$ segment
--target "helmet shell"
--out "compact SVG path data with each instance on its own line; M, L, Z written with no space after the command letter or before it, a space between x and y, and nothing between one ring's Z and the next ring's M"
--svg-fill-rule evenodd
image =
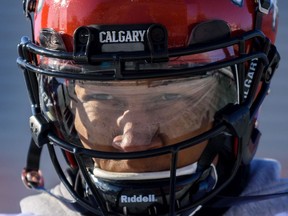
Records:
M38 1L36 8L34 20L35 20L35 33L36 41L39 41L39 33L41 29L47 28L51 28L62 34L67 50L71 51L73 47L73 41L72 37L75 30L80 26L97 25L143 24L152 23L162 24L168 30L168 47L173 48L186 46L188 42L190 33L197 24L204 21L215 20L222 20L226 22L230 28L233 35L251 30L256 26L256 13L258 5L253 1L243 1L242 5L231 0L216 1L200 0L188 0L184 1L166 0L152 1L154 0L139 0L135 1L125 0L119 0L116 2L112 0L85 0L81 1L71 0L46 0L44 1ZM263 17L260 24L260 28L271 41L274 42L277 28L277 8L272 7L269 14L261 14Z

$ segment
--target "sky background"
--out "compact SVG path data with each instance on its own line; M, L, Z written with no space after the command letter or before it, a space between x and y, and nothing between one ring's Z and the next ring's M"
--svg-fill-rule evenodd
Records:
M31 36L29 23L22 11L22 0L9 0L1 4L0 11L0 74L0 142L0 213L16 213L20 211L19 204L19 200L24 197L35 192L26 189L23 185L21 179L21 172L25 164L27 151L29 146L30 134L28 125L28 121L30 114L30 106L22 72L18 68L16 64L17 52L17 45L23 35ZM287 44L288 32L287 24L288 18L288 0L279 0L280 18L279 28L277 40L278 49L281 55L282 59L280 66L275 75L271 87L271 92L264 102L261 112L260 119L260 127L262 134L260 145L256 157L262 157L275 158L282 163L283 171L282 175L288 178L288 159L287 155L288 149L288 91L288 48ZM47 151L45 148L41 160L41 167L45 177L45 184L48 189L58 183L58 179L47 156Z

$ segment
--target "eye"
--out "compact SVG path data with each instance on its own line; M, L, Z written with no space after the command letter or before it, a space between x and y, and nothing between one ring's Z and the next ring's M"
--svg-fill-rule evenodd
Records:
M108 94L92 94L88 95L85 95L83 99L85 101L90 101L94 100L99 101L108 100L112 100L113 98L113 96Z
M181 98L182 97L181 94L169 93L165 94L164 93L161 97L161 99L166 101L177 100Z

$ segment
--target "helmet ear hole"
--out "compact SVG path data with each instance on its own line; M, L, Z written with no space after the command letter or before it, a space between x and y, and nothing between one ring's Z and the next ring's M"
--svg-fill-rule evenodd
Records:
M191 44L205 43L209 42L213 42L217 40L221 40L229 38L230 36L231 31L227 23L221 20L212 20L204 22L203 22L196 25L193 29L190 35L190 37L188 43Z

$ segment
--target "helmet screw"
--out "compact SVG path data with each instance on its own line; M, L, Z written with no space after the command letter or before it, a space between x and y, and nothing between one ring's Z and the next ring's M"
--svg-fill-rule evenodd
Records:
M80 30L78 34L78 39L81 44L86 44L89 38L89 32L87 28L84 28Z
M165 38L165 34L162 28L158 27L154 27L151 32L151 39L155 42L162 42Z

